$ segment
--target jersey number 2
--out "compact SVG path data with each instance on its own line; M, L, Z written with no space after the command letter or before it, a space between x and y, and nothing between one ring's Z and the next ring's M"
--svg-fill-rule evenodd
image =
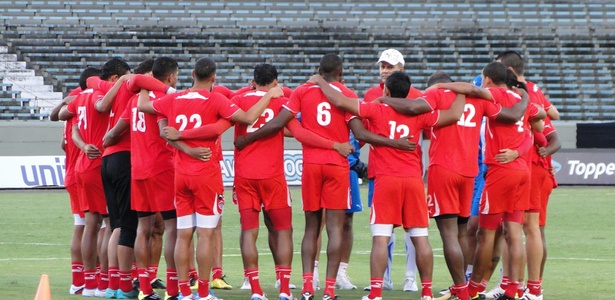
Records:
M201 126L202 122L201 116L198 114L194 114L189 117L189 118L185 115L181 114L176 116L175 122L180 125L179 131L181 131L185 130L189 122L190 123L194 123L194 127L193 125L192 128L197 128Z

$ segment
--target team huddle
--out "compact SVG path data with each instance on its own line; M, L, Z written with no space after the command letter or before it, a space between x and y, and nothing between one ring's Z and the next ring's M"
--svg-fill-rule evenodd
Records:
M301 245L302 277L301 300L313 300L320 285L317 268L323 227L328 235L326 277L321 299L337 299L335 289L356 289L346 274L351 251L353 214L362 210L357 178L367 176L372 240L369 293L362 300L383 299L383 290L394 288L390 274L395 227L404 227L407 253L403 291L419 291L415 276L419 271L421 300L440 299L543 299L541 284L546 256L544 229L549 195L555 185L550 157L561 145L550 120L559 118L558 113L534 83L524 80L523 59L516 51L504 52L484 68L473 84L453 81L445 72L433 73L424 93L411 86L411 79L403 72L405 62L399 50L387 49L378 60L381 82L366 92L363 101L344 84L342 59L333 53L322 56L318 73L293 90L278 84L278 71L272 64L257 64L251 84L234 92L216 84L216 63L207 57L197 60L192 72L193 86L185 91L175 91L179 69L176 60L163 56L140 63L132 75L128 63L115 57L99 68L85 68L77 89L52 111L51 120L65 120L66 186L75 220L71 245L72 279L70 294L113 299L218 299L211 288L232 289L223 278L221 224L225 201L221 166L221 134L234 125L235 130L233 202L237 204L241 226L240 245L245 277L242 289L250 289L252 300L267 299L259 281L257 240L261 210L268 230L280 300L292 300L291 268L293 255L291 199L284 173L284 136L294 136L303 146L301 200L306 222ZM441 235L446 263L453 283L436 298L432 291L433 253L428 238L429 217L434 219ZM489 292L485 290L501 256L503 261L501 282ZM162 249L167 267L165 285L156 275ZM359 148L369 143L369 163L367 167L358 159ZM428 152L427 190L423 181L422 151ZM423 137L431 141L427 151L420 146ZM153 289L166 289L164 298Z

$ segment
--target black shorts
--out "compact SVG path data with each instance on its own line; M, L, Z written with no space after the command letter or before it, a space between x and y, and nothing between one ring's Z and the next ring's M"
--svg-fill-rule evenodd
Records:
M138 223L138 217L136 211L131 209L131 167L130 152L126 151L122 151L103 157L101 170L102 174L102 181L109 214L110 223L112 230L118 228L127 228L136 230Z

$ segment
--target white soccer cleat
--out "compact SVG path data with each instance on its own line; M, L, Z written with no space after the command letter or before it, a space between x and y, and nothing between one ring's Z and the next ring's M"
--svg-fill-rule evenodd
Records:
M423 300L432 300L434 299L430 296L424 296L420 299Z
M352 284L349 277L345 273L343 274L338 274L336 278L335 288L337 289L344 290L352 290L357 289L357 286Z
M521 300L543 300L543 296L542 292L537 295L534 295L528 292L525 292L523 296L523 297L518 298Z
M408 278L405 278L402 285L403 285L403 291L406 292L417 292L418 290L417 284L415 278L410 277L406 277Z
M488 299L497 299L505 294L505 291L501 288L499 284L495 286L495 287L485 294L485 298Z
M251 285L248 278L246 277L244 277L244 280L242 286L239 288L242 290L251 290Z
M265 295L253 294L252 293L251 300L268 300Z
M274 284L274 288L279 289L281 284L280 280L278 278ZM296 289L296 285L295 285L291 283L289 283L289 288L292 289Z
M81 294L83 291L85 287L85 284L80 286L71 285L69 289L69 293L70 295Z
M97 289L90 289L84 288L82 292L82 296L85 297L95 297L95 293Z
M298 300L291 294L280 293L279 296L278 300Z
M99 298L106 298L106 290L101 290L97 289L96 288L94 297Z
M371 298L370 299L368 295L366 295L362 297L361 300L382 300L382 297Z

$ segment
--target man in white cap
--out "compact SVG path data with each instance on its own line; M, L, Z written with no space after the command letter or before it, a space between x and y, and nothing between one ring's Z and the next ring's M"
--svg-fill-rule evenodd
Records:
M379 84L367 90L364 95L364 101L369 102L383 96L384 83L390 74L396 71L403 71L405 63L403 55L397 49L388 49L383 51L377 63L379 66L379 74L381 80ZM403 282L403 290L408 292L413 291L418 291L416 280L416 272L417 268L415 258L415 251L414 246L410 239L410 237L407 233L405 237L406 251L406 267L405 278ZM393 290L393 285L390 276L392 261L392 253L395 243L395 235L392 235L388 246L389 255L388 264L384 276L384 284L383 289L388 290ZM371 204L374 188L374 174L370 173L370 168L368 168L369 187L368 196L368 204L371 208ZM411 87L408 94L407 98L414 99L421 97L422 92L415 87ZM364 290L371 290L370 285Z

